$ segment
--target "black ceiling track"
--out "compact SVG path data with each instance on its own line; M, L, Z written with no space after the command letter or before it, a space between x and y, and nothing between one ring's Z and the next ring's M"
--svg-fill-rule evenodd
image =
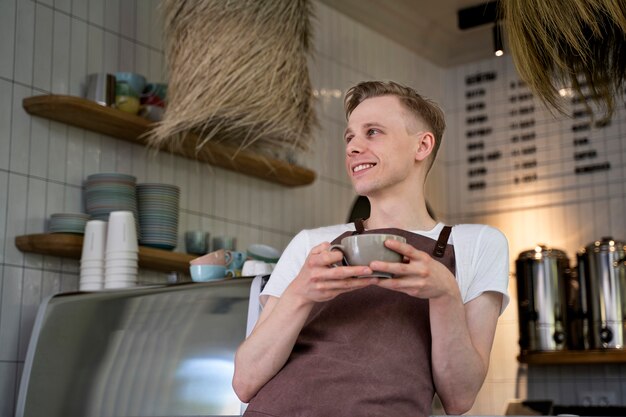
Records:
M457 12L458 18L458 25L459 29L464 30L476 27L481 25L493 23L498 19L498 5L499 1L490 1L488 2L462 9Z

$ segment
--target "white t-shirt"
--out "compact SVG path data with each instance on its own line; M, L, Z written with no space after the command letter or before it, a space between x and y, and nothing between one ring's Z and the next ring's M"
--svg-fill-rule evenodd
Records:
M448 243L454 246L456 265L456 279L460 289L463 303L467 303L487 291L493 291L503 294L502 313L509 302L508 288L509 264L508 243L506 237L497 229L486 225L472 224L461 224L453 227ZM330 242L346 231L355 231L354 223L349 223L307 230L303 230L294 237L285 250L270 277L260 296L260 300L263 305L269 296L280 297L284 291L300 271L311 249L323 242ZM437 241L444 224L439 222L431 231L411 231Z

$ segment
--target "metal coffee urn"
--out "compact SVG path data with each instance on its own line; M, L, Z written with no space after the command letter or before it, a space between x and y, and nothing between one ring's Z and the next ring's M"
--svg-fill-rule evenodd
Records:
M567 301L569 260L564 251L548 248L542 244L533 249L520 253L516 261L520 341L521 351L556 351L565 349L567 344Z
M609 237L605 237L600 240L590 244L577 254L579 279L581 284L586 289L587 304L589 311L590 344L591 348L608 348L621 349L625 347L626 311L626 243L621 241L617 241Z

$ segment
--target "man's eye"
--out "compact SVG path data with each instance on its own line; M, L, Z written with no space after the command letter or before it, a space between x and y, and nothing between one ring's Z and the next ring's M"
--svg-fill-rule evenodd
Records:
M378 129L372 129L374 128L367 130L367 135L369 136L374 135L379 132Z
M353 136L346 136L345 138L345 142L348 143L352 140Z

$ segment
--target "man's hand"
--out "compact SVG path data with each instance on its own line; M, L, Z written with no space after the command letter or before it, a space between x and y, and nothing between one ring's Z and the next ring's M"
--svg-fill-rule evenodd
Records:
M372 269L367 266L341 266L333 267L333 265L340 264L343 258L342 251L329 251L330 244L325 242L314 247L310 252L300 272L285 291L285 295L299 298L304 304L309 304L331 300L340 294L371 285L379 282L379 278L355 278L356 276L372 274Z
M391 279L382 279L377 283L381 287L402 292L414 297L428 299L438 298L446 295L460 298L459 290L454 276L443 264L431 258L428 253L421 251L406 243L394 240L385 240L385 246L390 249L403 255L405 262L401 263L394 263L378 261L371 262L370 266L372 270L387 272L395 276Z

